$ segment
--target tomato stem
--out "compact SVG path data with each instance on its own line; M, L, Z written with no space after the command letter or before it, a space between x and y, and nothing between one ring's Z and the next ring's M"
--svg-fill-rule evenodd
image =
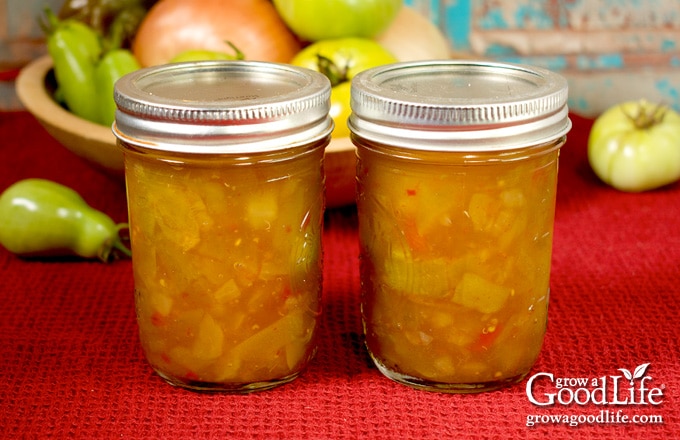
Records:
M234 58L237 60L244 60L245 58L245 54L234 44L230 41L225 41L226 44L229 45L234 52Z
M653 106L649 105L646 101L642 100L638 104L635 109L637 113L633 114L624 107L621 107L622 112L633 122L636 128L641 129L647 129L661 123L666 115L667 108L664 104L657 104Z
M344 82L348 81L348 70L350 66L346 65L342 68L335 63L331 59L320 54L317 54L317 63L319 72L329 78L332 88Z

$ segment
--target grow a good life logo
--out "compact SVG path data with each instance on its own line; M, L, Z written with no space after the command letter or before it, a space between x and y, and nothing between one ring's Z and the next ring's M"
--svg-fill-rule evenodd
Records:
M538 373L529 378L526 388L529 401L538 406L547 406L556 404L567 405L575 404L580 405L592 404L599 405L659 405L663 400L663 385L656 387L651 386L652 377L645 374L650 364L646 363L638 366L632 372L623 368L619 368L623 375L614 375L591 378L555 378L552 373ZM541 381L547 381L555 386L549 391L534 392L534 385Z
M539 372L530 377L526 384L526 394L529 401L537 407L565 407L593 405L597 407L605 407L598 412L589 414L548 414L527 416L527 426L550 423L561 423L576 426L581 424L612 423L656 424L664 422L662 416L654 414L630 414L625 410L658 407L664 400L665 384L655 386L652 376L647 374L651 363L644 363L631 370L624 368L617 369L622 374L594 377L555 377L553 373ZM614 410L610 409L614 406L619 406Z

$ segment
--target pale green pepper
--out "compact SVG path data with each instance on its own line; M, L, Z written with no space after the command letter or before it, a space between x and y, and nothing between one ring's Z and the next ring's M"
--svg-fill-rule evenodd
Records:
M114 122L115 116L116 106L113 95L115 82L124 75L139 69L140 65L130 50L118 48L108 51L97 65L95 69L94 78L96 87L97 99L99 106L99 123L109 126Z
M73 255L85 258L98 258L105 262L116 256L115 250L126 256L131 256L130 251L123 243L119 234L121 230L127 228L127 223L116 224L108 215L89 206L79 194L70 188L49 180L32 178L19 181L7 188L0 196L0 244L11 252L21 256L62 256Z
M96 123L98 119L98 103L96 97L96 87L94 81L94 70L103 50L100 36L93 30L86 25L75 20L68 20L60 21L51 10L45 9L47 23L43 23L43 27L47 35L47 49L53 61L53 68L59 90L59 95L72 113L80 117Z

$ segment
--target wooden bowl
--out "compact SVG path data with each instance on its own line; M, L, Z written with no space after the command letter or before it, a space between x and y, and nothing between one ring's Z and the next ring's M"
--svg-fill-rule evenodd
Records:
M122 179L124 175L123 154L116 144L116 139L110 127L94 123L74 115L58 104L53 98L56 84L52 68L52 60L48 54L35 60L23 68L16 81L17 94L22 104L57 141L69 150L103 172ZM355 198L355 148L348 138L332 139L330 146L326 147L325 161L327 206L332 208L354 204Z

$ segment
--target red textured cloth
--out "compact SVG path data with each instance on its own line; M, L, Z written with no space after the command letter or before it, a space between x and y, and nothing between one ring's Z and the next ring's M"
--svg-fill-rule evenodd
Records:
M133 304L131 264L128 260L109 264L75 260L25 261L0 248L0 431L5 438L207 438L335 438L438 439L461 438L680 438L680 359L678 352L680 301L680 184L644 194L625 194L602 185L586 163L586 138L592 121L573 117L574 127L561 155L548 332L541 356L530 374L551 373L556 378L609 378L647 363L645 388L659 388L658 404L581 404L538 406L530 402L525 382L500 391L475 395L448 395L415 390L384 378L369 362L361 338L359 311L356 214L352 207L327 212L325 235L325 303L319 353L307 371L294 382L272 390L248 395L200 394L166 385L147 365L138 343ZM28 113L0 113L0 191L21 178L42 176L75 188L91 205L110 214L117 221L126 221L124 186L89 167L54 141ZM662 423L605 423L592 418L607 415L612 422L617 416L663 418ZM585 423L576 426L548 420L548 416L580 417ZM558 390L545 379L533 389L537 396ZM544 422L528 427L528 417L534 415ZM619 388L627 390L628 382L622 378ZM634 383L639 390L640 377Z

